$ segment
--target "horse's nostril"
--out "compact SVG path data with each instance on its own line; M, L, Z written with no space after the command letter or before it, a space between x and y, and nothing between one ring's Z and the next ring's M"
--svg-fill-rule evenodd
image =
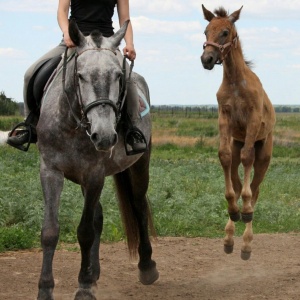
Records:
M95 142L98 140L98 134L97 133L93 133L90 138L91 138L92 141Z
M207 63L210 63L208 64L212 63L213 59L212 55L211 57L210 55L207 60Z

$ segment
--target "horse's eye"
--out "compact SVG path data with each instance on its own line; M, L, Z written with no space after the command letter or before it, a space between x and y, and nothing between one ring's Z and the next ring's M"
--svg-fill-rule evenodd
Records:
M229 35L229 31L228 30L224 30L222 35L224 36L222 37L227 37Z

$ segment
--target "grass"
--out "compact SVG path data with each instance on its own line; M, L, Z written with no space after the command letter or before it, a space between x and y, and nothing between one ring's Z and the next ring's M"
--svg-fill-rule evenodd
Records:
M227 217L227 204L224 197L224 179L217 155L218 135L215 118L183 118L161 117L153 115L153 139L154 143L150 171L150 184L148 194L158 236L219 237L223 236ZM34 144L26 154L6 146L0 147L1 160L0 165L0 251L35 247L39 247L40 229L43 216L43 200L39 177L39 154ZM280 115L276 117L278 121L275 130L276 136L273 157L267 176L261 186L261 190L254 217L254 232L258 233L293 232L300 231L300 189L299 185L300 143L298 137L300 130L300 114ZM61 231L60 242L76 243L76 230L81 214L83 204L80 187L66 180L61 199L60 216ZM104 211L104 228L102 241L117 241L125 238L122 227L112 179L107 177L101 200ZM243 223L237 223L237 235L242 234L244 227ZM288 138L283 134L289 132Z

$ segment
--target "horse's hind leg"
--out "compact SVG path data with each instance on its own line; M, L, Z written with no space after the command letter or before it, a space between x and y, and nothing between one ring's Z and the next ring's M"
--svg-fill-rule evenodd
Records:
M269 134L265 141L256 142L255 147L255 160L253 165L254 169L254 173L252 181L250 186L252 194L251 204L253 209L257 201L259 193L259 187L263 180L267 171L271 159L273 142L272 138L272 134ZM253 237L252 221L246 224L246 228L243 235L243 243L241 251L241 255L242 259L246 260L250 258L252 247L251 249L251 245Z
M115 180L117 187L119 199L128 241L128 247L132 254L134 255L138 246L139 260L138 266L139 270L139 278L141 282L146 285L151 284L157 280L159 276L159 274L156 268L156 264L154 260L152 260L152 248L149 237L148 230L148 225L153 226L150 212L146 195L149 181L149 155L147 151L133 166L121 173L115 175ZM125 206L129 203L130 208Z
M82 188L85 200L81 220L77 230L77 235L81 250L81 266L78 278L79 288L75 296L75 300L84 299L96 299L94 295L93 287L96 287L96 282L100 275L99 254L100 235L102 230L103 221L102 216L102 209L99 200L101 192L103 186L103 182L90 180L86 186Z
M234 200L236 204L241 194L242 186L241 181L239 176L238 169L241 161L240 158L240 152L243 145L243 143L233 140L232 143L232 154L231 175L231 179L233 187L235 194L235 198ZM224 251L228 254L232 253L234 244L234 240L233 238L235 230L235 226L234 222L230 217L226 225L225 230L226 235L224 241ZM235 218L236 221L238 221L238 218Z
M41 166L40 177L43 190L45 207L44 210L44 217L41 235L41 241L43 252L43 257L42 268L39 283L38 300L46 300L53 299L54 281L52 267L53 258L59 235L59 231L58 214L59 202L64 180L63 174L59 172L47 170L41 160Z

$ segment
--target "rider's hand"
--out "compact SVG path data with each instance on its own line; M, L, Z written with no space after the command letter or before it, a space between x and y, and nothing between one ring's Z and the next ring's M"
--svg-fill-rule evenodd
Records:
M135 45L126 45L123 50L123 54L127 56L130 61L131 61L135 60L136 56L136 52L134 46Z
M71 39L68 33L64 34L64 41L67 47L70 48L76 47L76 46L72 40Z

